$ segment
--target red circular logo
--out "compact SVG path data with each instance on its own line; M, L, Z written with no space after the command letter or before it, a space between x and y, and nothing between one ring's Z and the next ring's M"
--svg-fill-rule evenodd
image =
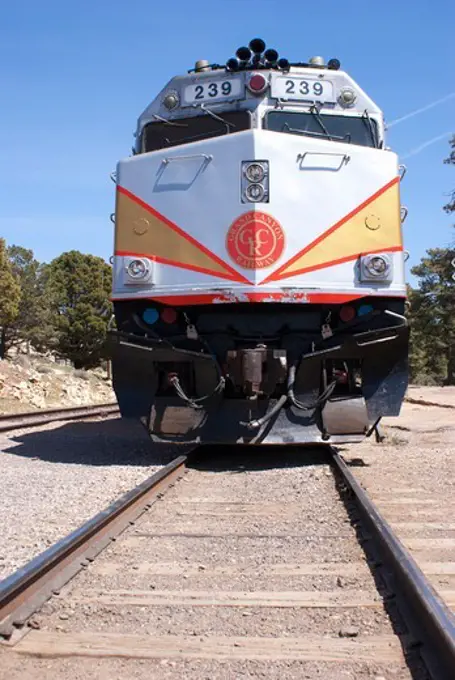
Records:
M284 232L280 224L271 216L262 212L251 211L242 215L233 222L228 232L226 240L226 248L231 258L240 266L246 269L259 269L271 266L278 260L284 250Z

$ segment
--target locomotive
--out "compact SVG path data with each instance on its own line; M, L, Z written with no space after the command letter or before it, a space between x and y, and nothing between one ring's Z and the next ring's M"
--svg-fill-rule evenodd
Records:
M399 184L405 171L386 144L383 112L334 59L312 58L307 62L291 63L257 37L223 65L200 60L185 75L173 77L139 117L132 156L118 162L116 173L115 243L112 296L116 322L111 334L113 382L122 416L140 419L156 442L243 444L304 444L356 442L375 431L382 416L398 416L407 386L408 330L405 314L406 295Z

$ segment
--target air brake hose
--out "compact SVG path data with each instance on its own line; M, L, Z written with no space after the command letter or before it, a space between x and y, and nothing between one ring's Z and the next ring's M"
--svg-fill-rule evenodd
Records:
M288 398L288 395L282 395L271 410L265 414L262 418L246 422L241 421L240 424L247 427L249 429L259 429L263 425L268 422L271 418L279 412L285 404Z
M186 403L190 406L195 409L202 409L203 407L202 403L215 395L220 393L224 390L225 384L225 378L221 375L217 385L211 393L202 397L194 399L188 396L183 389L179 380L178 376L175 375L170 378L169 382L174 388L178 396Z
M297 365L295 362L289 369L287 384L287 395L292 404L297 408L301 410L313 410L322 405L328 400L334 391L336 386L336 380L332 381L319 396L313 404L306 405L299 401L295 396L294 391L294 387Z

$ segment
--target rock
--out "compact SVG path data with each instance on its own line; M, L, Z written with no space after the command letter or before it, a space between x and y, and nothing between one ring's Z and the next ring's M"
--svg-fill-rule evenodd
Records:
M41 628L41 624L39 620L35 617L31 619L30 619L28 623L28 627L37 630Z
M357 627L351 626L347 626L342 628L339 630L339 637L346 638L353 638L358 636L360 631Z
M342 577L340 576L338 576L336 582L337 586L341 588L345 587L345 583Z
M63 612L59 615L59 619L62 620L67 620L69 619L69 615L67 613Z

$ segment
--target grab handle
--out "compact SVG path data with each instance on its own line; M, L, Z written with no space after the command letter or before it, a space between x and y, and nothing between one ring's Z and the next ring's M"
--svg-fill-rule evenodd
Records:
M162 164L166 165L173 161L178 161L193 160L198 158L202 158L205 163L209 163L213 158L213 156L208 154L202 153L190 155L183 156L179 156L167 157L162 160Z
M317 162L317 159L314 164L305 166L309 169L314 169L336 171L340 170L343 165L347 165L351 158L348 154L329 152L304 152L303 154L299 153L296 158L296 162L299 163L299 168L303 171L305 160L310 160L310 157L328 157L340 159L335 167L330 167Z

